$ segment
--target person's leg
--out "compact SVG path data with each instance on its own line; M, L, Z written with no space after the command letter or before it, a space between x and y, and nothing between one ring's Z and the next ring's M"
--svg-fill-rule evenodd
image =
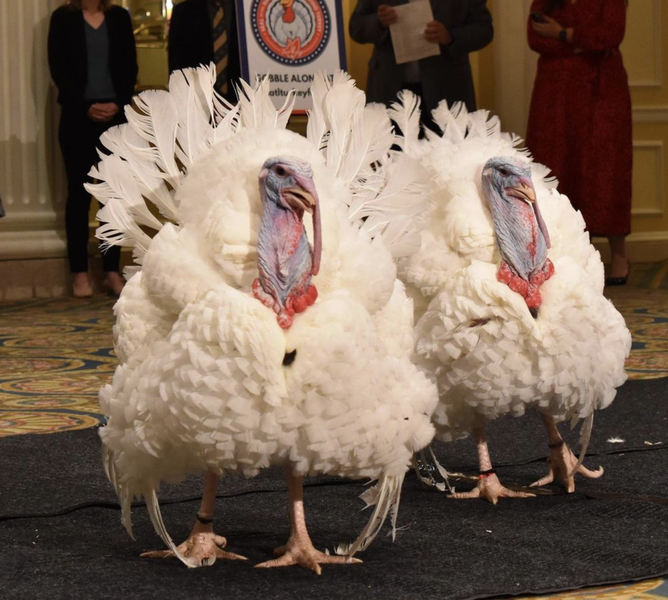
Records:
M62 114L59 131L59 138L67 176L67 193L65 217L68 259L70 271L73 275L73 294L77 297L89 297L92 293L92 288L88 273L88 249L90 196L83 187L88 171L87 153L85 149L85 119L75 111L64 108Z
M611 261L607 279L618 280L620 282L628 277L629 269L629 260L627 255L626 242L625 236L609 236L608 239L611 252Z
M118 296L124 287L125 282L120 273L120 254L121 250L119 246L112 246L104 249L100 243L99 248L101 255L103 270L105 275L103 284L111 294ZM99 140L100 136L108 129L113 126L122 124L126 119L120 114L109 123L95 124L93 136L91 140L91 145L96 149L94 154L91 158L91 164L89 169L100 160L97 151L98 147L103 152L105 152L104 148L100 145Z

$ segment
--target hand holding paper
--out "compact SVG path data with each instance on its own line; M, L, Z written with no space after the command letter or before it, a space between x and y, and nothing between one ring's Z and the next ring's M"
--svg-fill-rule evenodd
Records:
M452 37L448 29L440 22L436 21L432 21L426 24L424 32L424 36L427 41L441 45L446 45L452 42Z
M439 32L431 33L435 23L447 32L442 24L434 21L430 3L426 0L419 1L393 7L397 17L396 23L390 25L390 32L397 64L401 64L440 54L439 39ZM435 41L428 41L427 31L430 31L429 36Z

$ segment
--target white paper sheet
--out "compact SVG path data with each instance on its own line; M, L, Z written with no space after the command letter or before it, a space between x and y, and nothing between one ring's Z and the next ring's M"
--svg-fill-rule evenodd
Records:
M438 44L429 42L424 38L424 30L427 23L433 20L433 14L428 0L420 0L393 7L397 14L398 19L396 23L390 26L390 32L397 64L401 64L440 54L440 48Z

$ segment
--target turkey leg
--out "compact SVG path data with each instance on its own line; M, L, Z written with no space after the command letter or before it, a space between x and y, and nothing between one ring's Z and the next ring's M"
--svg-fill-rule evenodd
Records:
M215 506L218 477L210 472L206 472L204 480L204 488L200 508L197 514L197 520L188 539L177 547L179 552L187 558L201 566L209 566L215 563L216 559L220 558L236 560L248 560L243 556L222 550L228 544L224 537L217 535L213 532L213 517ZM170 549L161 551L153 551L142 553L140 557L159 558L173 557L174 553Z
M573 493L575 490L575 483L573 470L579 461L564 441L557 428L554 418L541 412L542 418L548 434L550 452L550 456L548 459L549 471L547 475L531 484L531 487L538 487L546 485L553 482L556 476L560 479L564 486L567 493ZM577 468L576 472L588 478L598 478L603 475L604 470L601 466L595 471L587 469L583 464Z
M487 500L493 504L497 504L499 498L503 497L518 498L524 498L535 497L533 494L515 491L508 489L501 484L492 466L491 460L486 439L486 428L483 426L473 430L477 446L480 470L479 479L477 487L469 492L452 494L451 498L460 499L478 498L481 497Z
M291 533L286 545L275 549L274 554L277 558L256 565L257 568L265 568L298 565L321 575L321 564L344 564L361 563L362 561L353 557L329 555L316 550L312 543L306 527L303 500L303 478L293 474L291 467L287 465L286 470L290 505Z

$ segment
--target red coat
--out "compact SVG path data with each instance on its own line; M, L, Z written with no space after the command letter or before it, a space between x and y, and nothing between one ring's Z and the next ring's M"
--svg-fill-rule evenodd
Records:
M528 23L528 39L531 49L540 54L531 103L526 142L536 161L549 167L559 180L559 190L568 196L575 208L581 211L591 235L622 236L630 234L632 167L632 137L631 104L627 75L619 48L624 36L626 19L626 0L578 0L573 4L567 0L563 8L555 10L551 16L565 28L573 28L573 43L539 37ZM531 12L545 12L546 0L533 0Z

